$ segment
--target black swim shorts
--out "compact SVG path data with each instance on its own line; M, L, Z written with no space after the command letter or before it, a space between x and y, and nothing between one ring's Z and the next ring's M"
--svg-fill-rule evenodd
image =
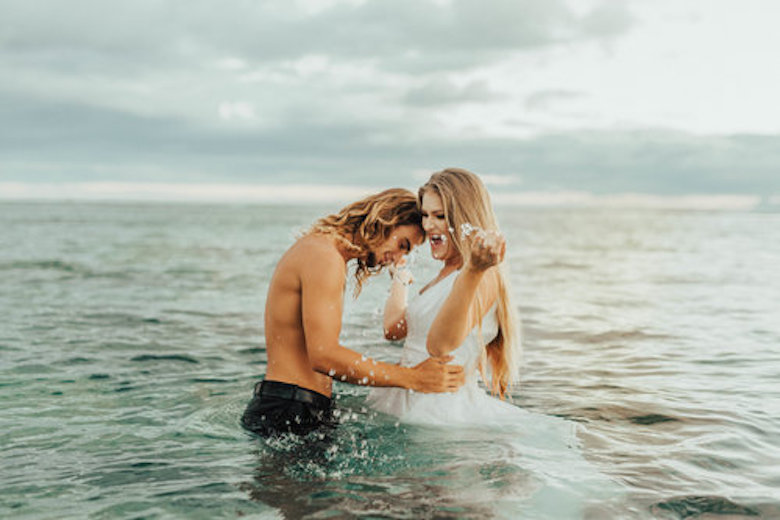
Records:
M330 428L336 426L331 399L319 393L291 384L267 380L256 384L253 397L242 416L241 423L244 428L262 436L270 436L283 433L291 433L303 435L321 427Z

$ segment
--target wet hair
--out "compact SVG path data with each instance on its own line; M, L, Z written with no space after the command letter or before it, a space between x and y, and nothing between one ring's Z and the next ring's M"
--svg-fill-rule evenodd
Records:
M421 213L417 205L417 200L413 192L399 188L391 188L347 205L338 212L321 218L312 225L306 234L322 234L334 236L348 251L357 255L357 265L355 271L355 296L358 295L366 278L382 270L382 265L377 263L374 250L388 239L395 228L406 225L415 225L421 228Z
M466 224L481 228L486 231L498 231L497 221L492 206L489 194L478 176L468 170L457 168L448 168L433 174L430 178L418 191L418 203L421 208L423 195L430 192L437 194L441 199L445 219L450 229L450 241L464 262L468 262L470 255L470 249L461 232L462 226ZM496 305L496 316L498 324L498 332L495 338L489 341L482 353L480 368L484 381L490 386L492 393L503 399L512 384L518 377L521 348L518 317L512 301L507 275L503 264L496 267L498 290ZM481 317L484 312L484 305L477 294L476 307L480 317L479 330L481 335ZM490 367L492 378L488 383L485 373L486 360Z

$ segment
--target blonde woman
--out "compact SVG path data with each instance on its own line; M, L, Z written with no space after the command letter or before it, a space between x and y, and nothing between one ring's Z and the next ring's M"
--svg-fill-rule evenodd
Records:
M432 257L443 263L438 275L420 290L406 306L410 272L403 270L393 272L391 289L384 313L385 337L392 340L406 339L401 359L401 366L412 366L430 357L453 355L455 363L465 366L466 384L457 391L445 394L425 395L401 389L373 389L368 398L369 404L377 410L397 416L409 422L482 422L505 419L516 419L521 410L505 401L509 387L517 377L520 348L517 320L502 263L505 252L505 242L499 231L488 193L478 177L467 170L450 168L433 174L427 183L419 189L418 202ZM478 385L480 373L492 397Z

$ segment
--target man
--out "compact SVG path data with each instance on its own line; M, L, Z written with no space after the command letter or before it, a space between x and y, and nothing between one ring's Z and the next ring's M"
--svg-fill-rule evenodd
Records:
M414 193L401 189L390 189L346 206L339 213L322 218L282 256L271 279L265 307L265 333L268 364L264 382L256 384L254 396L241 419L244 427L261 435L289 432L303 434L333 422L331 395L333 378L355 384L402 387L425 393L455 391L464 383L463 367L447 364L453 357L430 358L412 368L375 361L338 344L347 262L356 259L356 294L367 276L397 262L414 247L422 243L424 235Z

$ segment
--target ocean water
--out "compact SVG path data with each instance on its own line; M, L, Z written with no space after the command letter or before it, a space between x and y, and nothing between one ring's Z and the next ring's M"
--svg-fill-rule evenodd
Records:
M570 426L574 434L568 446L507 429L426 427L401 424L364 408L366 388L336 384L342 425L330 438L263 442L242 431L237 421L265 365L262 314L268 281L278 257L316 216L337 208L234 205L0 202L0 518L780 518L780 213L498 208L499 217L508 240L513 289L524 326L524 363L522 384L513 392L513 403L536 416ZM388 278L383 274L371 281L357 302L346 300L342 342L383 360L396 360L401 347L381 338L381 310ZM430 278L436 269L424 245L411 260L419 284Z

